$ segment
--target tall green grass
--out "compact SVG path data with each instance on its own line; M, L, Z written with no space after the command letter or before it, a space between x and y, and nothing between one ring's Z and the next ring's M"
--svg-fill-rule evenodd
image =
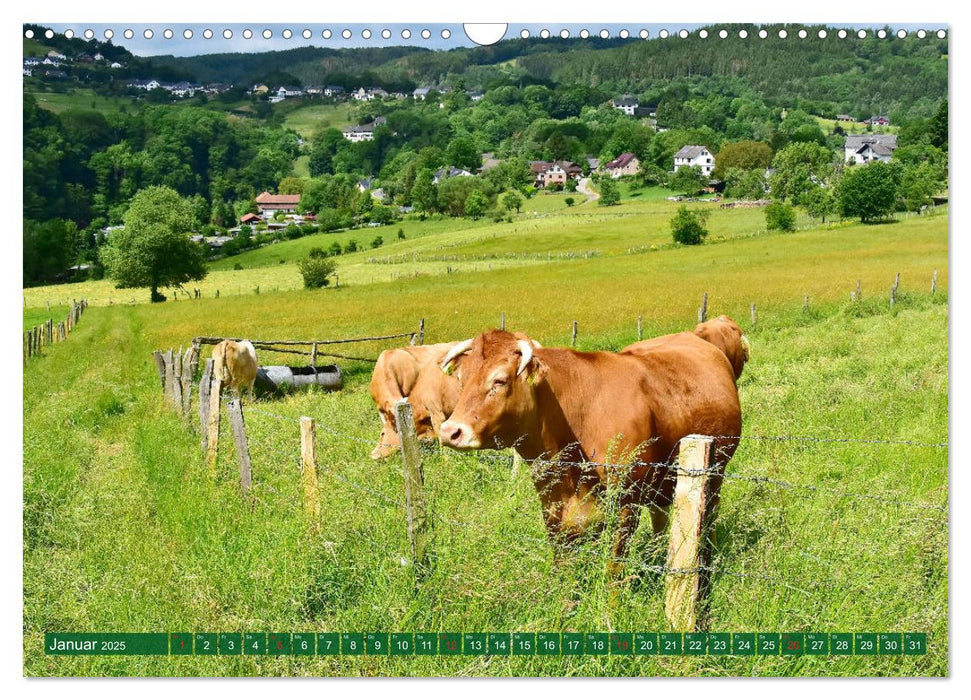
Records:
M230 439L225 440L214 480L202 463L197 428L164 409L150 350L186 341L200 329L307 337L389 329L391 319L411 317L413 302L374 315L361 311L390 297L368 291L359 297L289 294L152 306L90 308L68 343L56 345L24 370L24 673L30 675L943 675L947 673L947 514L913 505L947 506L947 450L890 444L743 440L729 472L822 489L815 491L740 479L726 481L718 524L710 613L713 631L927 631L930 654L922 657L588 657L228 658L47 657L40 650L44 631L637 631L663 629L663 579L649 568L663 562L663 543L654 543L646 521L634 537L626 583L617 586L606 574L610 529L554 566L527 467L514 474L505 455L428 453L424 465L432 535L429 575L416 587L408 553L400 460L373 463L367 456L379 427L367 390L368 366L345 364L346 388L336 393L309 392L245 408L254 472L253 496L247 503L239 493ZM865 301L813 300L809 313L786 299L760 307L758 325L744 323L754 354L740 381L745 435L947 441L947 308L945 295L908 291L903 283L894 310L864 286ZM496 306L473 295L432 303L441 286L418 286L435 340L472 332L495 322ZM301 507L298 476L300 414L317 418L322 512L318 534L311 533ZM582 297L591 308L581 327L583 347L616 347L634 339L632 317L602 310L602 296ZM545 296L553 310L509 315L509 325L536 333L554 313L564 326L541 335L543 342L562 342L573 305L563 297ZM690 314L681 308L646 318L647 336L691 326ZM638 285L621 270L611 278L615 296ZM594 260L561 270L575 281L593 273Z

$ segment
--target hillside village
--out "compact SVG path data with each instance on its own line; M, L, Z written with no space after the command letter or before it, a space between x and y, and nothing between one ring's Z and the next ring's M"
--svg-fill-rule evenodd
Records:
M675 86L610 92L585 86L472 82L457 78L409 86L344 75L338 81L303 84L278 70L273 78L252 82L195 80L168 65L153 66L108 43L71 41L63 49L35 45L23 61L25 99L87 90L122 102L130 135L110 158L134 158L138 149L158 147L162 163L174 153L203 153L210 145L188 141L180 115L207 126L194 139L207 139L219 131L235 161L218 175L174 181L179 192L200 202L195 240L206 243L214 256L310 234L387 225L405 217L443 216L511 220L516 201L555 192L580 193L569 201L610 206L643 187L666 188L665 198L675 201L728 199L761 203L773 200L807 208L813 216L839 216L838 185L844 172L877 163L904 169L896 206L913 210L946 200L946 135L930 135L936 123L946 124L946 103L938 103L936 117L892 123L887 113L863 116L807 105L776 107L751 94L733 99ZM173 178L177 165L154 174L133 160L130 167L109 166L104 152L80 156L80 166L92 172L70 196L90 191L83 205L62 214L48 207L29 208L29 218L75 217L85 245L73 262L89 263L120 224L130 189ZM321 125L299 132L287 124L291 116L322 113ZM145 138L161 128L166 140Z

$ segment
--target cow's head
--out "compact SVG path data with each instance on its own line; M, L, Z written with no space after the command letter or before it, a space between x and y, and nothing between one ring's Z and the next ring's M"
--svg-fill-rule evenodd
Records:
M441 444L460 450L483 449L497 449L511 446L528 430L536 411L536 388L542 382L547 368L534 352L540 345L526 336L503 331L491 331L457 345L442 362L442 369L447 372L452 371L454 357L464 355L457 371L461 389L458 402L450 418L440 426Z

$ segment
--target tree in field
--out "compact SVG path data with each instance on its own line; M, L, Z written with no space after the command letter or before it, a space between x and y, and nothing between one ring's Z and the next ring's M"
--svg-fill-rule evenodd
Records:
M825 224L826 218L836 212L837 206L834 189L831 187L818 187L809 192L804 199L804 205L810 217L814 219L819 218Z
M99 253L107 274L119 288L150 288L152 302L164 301L166 297L158 292L159 287L180 286L186 282L203 279L207 274L203 247L189 240L188 233L192 230L193 216L189 203L170 188L163 186L152 186L139 191L133 198L124 218L124 228L113 232Z
M733 168L744 170L759 170L763 171L771 165L773 153L770 146L766 143L757 141L745 140L724 144L717 155L714 176L723 180L727 171Z
M838 188L838 204L841 217L859 217L863 223L890 215L894 211L901 182L901 167L895 163L885 163L877 161L867 165L849 168L845 171Z
M693 196L699 193L707 184L707 179L703 174L701 168L696 166L692 166L688 167L682 166L669 178L668 186L672 191L685 194L689 196Z
M430 169L424 168L418 171L412 190L412 199L414 207L424 214L435 209L437 201L437 196L436 187L433 183L433 175Z
M769 178L772 198L782 201L788 201L801 206L806 196L815 188L820 186L831 177L833 170L833 153L828 149L814 142L796 142L789 145L779 151L773 159L774 174Z
M608 178L603 178L600 183L600 197L598 201L598 206L611 206L619 204L620 200L620 191L616 182L612 179Z
M795 209L790 205L780 202L775 202L765 207L765 214L767 230L777 230L785 232L795 231L796 217Z
M572 207L575 203L575 199L572 197L567 197L563 200L567 206L568 207Z
M704 225L707 212L693 211L682 205L670 223L674 242L686 245L697 245L702 243L709 233Z
M305 288L310 289L318 289L329 285L330 277L336 273L337 266L335 261L328 257L324 257L319 255L313 255L303 259L298 262L297 267L303 278Z
M900 202L905 210L919 213L925 207L933 203L932 197L940 188L940 183L936 178L934 166L929 163L921 163L915 165L905 166L902 171L899 190Z
M513 192L508 192L502 196L502 203L508 212L514 209L519 213L523 202L522 198L517 194Z
M465 215L475 220L482 216L488 204L488 199L481 191L475 190L470 193L466 199L465 204Z

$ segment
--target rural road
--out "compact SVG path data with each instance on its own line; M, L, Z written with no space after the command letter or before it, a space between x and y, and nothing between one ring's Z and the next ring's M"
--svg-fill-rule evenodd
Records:
M599 199L600 195L588 188L590 180L589 178L582 178L578 180L577 187L577 191L587 197L586 203L589 203L598 199Z

